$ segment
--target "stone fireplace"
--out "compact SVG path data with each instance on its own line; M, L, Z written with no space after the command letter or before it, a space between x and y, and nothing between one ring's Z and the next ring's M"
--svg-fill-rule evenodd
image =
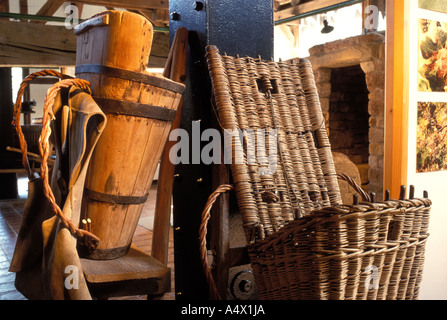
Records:
M359 171L363 189L376 193L376 199L380 201L383 197L384 132L385 53L385 36L380 33L370 33L368 34L344 39L316 46L309 50L310 54L309 59L313 66L317 88L319 93L322 110L324 114L333 151L345 154L357 167Z

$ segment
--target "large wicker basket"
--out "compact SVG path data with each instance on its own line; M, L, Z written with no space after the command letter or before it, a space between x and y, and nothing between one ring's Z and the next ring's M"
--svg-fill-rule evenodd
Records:
M241 140L226 136L225 146L232 149L233 160L230 165L234 185L222 185L211 195L202 215L202 224L200 230L202 259L204 270L210 285L210 297L217 299L218 295L206 257L206 228L211 207L219 194L234 189L243 223L250 259L260 299L416 299L419 293L431 203L429 198L390 200L374 204L365 192L361 192L364 202L347 205L342 204L338 181L341 176L336 173L311 66L306 59L275 62L256 58L220 55L216 47L207 47L207 60L213 87L215 106L223 130L239 130L244 133L254 130L275 130L276 143L266 143L260 151L257 143L255 157L250 147L249 136ZM269 163L263 155L270 155L276 149L277 168L274 172L262 171ZM235 161L235 150L243 150L243 161Z
M417 299L423 267L430 203L429 199L414 199L372 204L368 203L352 206L336 206L317 210L307 216L290 223L275 235L249 246L250 257L260 297L264 299L402 299Z

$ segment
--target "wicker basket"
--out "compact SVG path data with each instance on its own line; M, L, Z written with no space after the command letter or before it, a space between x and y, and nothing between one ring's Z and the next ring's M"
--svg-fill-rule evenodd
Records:
M428 235L427 231L430 203L429 199L412 199L373 204L369 203L352 206L334 206L315 211L307 216L290 223L275 235L249 246L249 252L259 294L262 299L344 299L348 300L359 299L415 299L418 295L421 278L425 245Z
M207 59L218 117L223 130L240 130L246 138L240 140L225 136L225 145L232 150L233 160L230 165L234 186L223 185L212 194L203 212L200 231L202 262L210 287L210 298L219 298L206 257L206 228L211 207L221 193L234 189L243 223L250 258L260 299L415 299L418 295L424 259L424 253L431 203L429 199L388 200L381 203L372 203L370 198L355 185L365 200L361 204L342 205L336 172L311 65L304 59L276 62L244 57L220 55L216 47L210 45L207 49ZM244 133L260 129L265 131L275 129L275 143L256 144L255 155ZM262 171L269 163L266 159L273 152L277 164L275 172ZM243 150L243 162L236 162L234 150Z

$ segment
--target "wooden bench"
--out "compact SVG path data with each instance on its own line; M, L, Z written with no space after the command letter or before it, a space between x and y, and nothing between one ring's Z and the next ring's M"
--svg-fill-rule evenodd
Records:
M132 244L128 254L119 258L111 260L94 260L81 258L81 262L84 275L92 297L101 300L107 299L111 297L142 295L148 295L148 299L156 298L171 290L171 270L159 261Z

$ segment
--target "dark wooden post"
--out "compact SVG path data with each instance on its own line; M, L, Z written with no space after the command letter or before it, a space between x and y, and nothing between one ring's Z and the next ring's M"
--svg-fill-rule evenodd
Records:
M186 72L186 88L183 105L181 126L189 135L189 163L179 163L176 167L175 183L173 189L175 288L177 299L208 299L208 289L200 261L198 236L201 214L208 197L220 182L215 180L226 180L226 169L215 165L205 165L200 161L196 146L202 146L208 144L208 141L200 142L200 135L205 129L215 127L211 103L211 87L205 59L205 46L211 44L217 46L222 53L255 56L261 55L267 59L273 56L273 1L243 0L218 0L198 1L170 0L170 28L171 40L178 28L183 27L189 30L189 45ZM228 242L228 234L225 235L225 228L221 228L221 241ZM221 214L225 214L226 204L216 204ZM216 217L217 220L224 221L223 217ZM200 123L200 131L195 132Z
M15 163L16 155L11 152L6 150L6 146L13 146L14 138L14 127L12 126L13 114L12 89L11 74L11 68L0 68L0 169L13 169L17 167L17 164ZM0 199L13 199L18 197L16 173L0 173Z

